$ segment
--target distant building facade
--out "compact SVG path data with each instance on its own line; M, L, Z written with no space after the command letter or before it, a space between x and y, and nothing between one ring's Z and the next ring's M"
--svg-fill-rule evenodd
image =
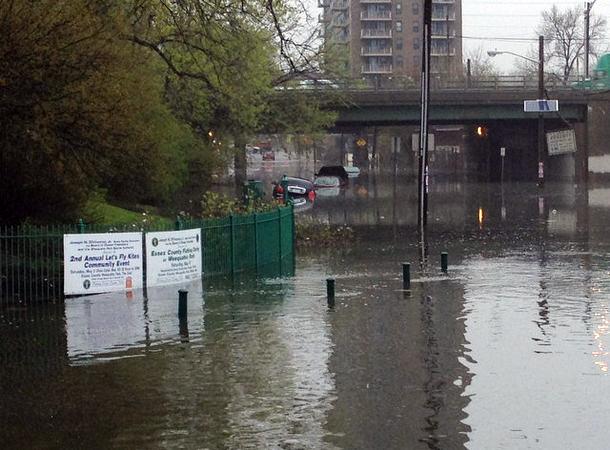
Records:
M344 57L352 77L370 79L401 77L418 80L421 67L423 12L423 0L318 0L318 4L323 10L319 17L326 43L334 48L334 53ZM433 79L452 79L462 73L462 11L461 0L432 0L432 21L431 70Z

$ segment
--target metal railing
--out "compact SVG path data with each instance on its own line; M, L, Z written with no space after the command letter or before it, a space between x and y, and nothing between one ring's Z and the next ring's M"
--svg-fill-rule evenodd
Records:
M366 74L368 73L373 74L385 74L392 73L392 65L390 64L382 64L380 65L362 65L361 68L361 73Z
M371 47L369 48L365 47L361 47L361 55L364 56L391 56L393 52L393 51L392 47Z
M361 12L360 16L361 20L391 20L392 18L391 11L377 11L373 12L369 11L361 11Z
M8 226L0 227L0 306L56 302L63 301L63 234L90 233L108 233L126 231L168 231L174 229L201 228L203 276L207 277L248 271L276 275L291 273L294 267L294 240L295 234L293 208L289 206L265 212L248 215L234 215L222 218L177 222L175 227L164 225L144 228L124 225L120 226L102 225Z
M364 38L391 38L392 34L392 30L390 29L375 29L363 28L365 29L361 29L361 37Z
M345 10L349 8L349 4L348 1L342 0L334 0L331 4L331 9L334 10Z

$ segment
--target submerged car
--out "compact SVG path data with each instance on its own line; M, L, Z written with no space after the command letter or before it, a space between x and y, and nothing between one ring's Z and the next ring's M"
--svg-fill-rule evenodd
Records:
M314 179L314 185L316 189L325 188L337 188L341 186L341 179L336 176L319 176Z
M262 160L265 161L274 161L275 159L275 155L274 151L264 151L262 155Z
M277 199L283 199L285 194L284 189L286 189L286 194L290 197L307 197L312 201L315 197L315 190L314 183L311 181L303 178L293 177L285 177L282 181L278 182L274 182L273 197ZM281 182L284 181L284 187Z
M354 178L358 177L360 173L360 169L358 167L354 166L344 166L344 168L348 175L348 178Z
M347 172L343 166L322 166L316 175L316 177L336 177L340 179L341 185L347 184L349 176Z

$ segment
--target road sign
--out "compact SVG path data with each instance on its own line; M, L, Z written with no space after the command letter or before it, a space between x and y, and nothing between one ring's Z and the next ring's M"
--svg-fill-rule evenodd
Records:
M538 112L536 113L545 112L559 112L559 105L558 100L542 100L524 100L524 112Z
M573 153L577 151L575 133L573 129L571 129L546 133L548 149L548 153L550 156L564 154Z

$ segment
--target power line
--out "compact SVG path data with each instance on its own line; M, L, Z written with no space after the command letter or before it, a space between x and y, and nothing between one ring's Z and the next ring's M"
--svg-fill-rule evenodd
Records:
M489 36L474 36L460 35L456 35L456 38L476 40L491 40L496 41L529 42L537 42L539 37L531 38L515 38L511 37ZM605 42L608 40L600 37L595 39L589 39L592 41L600 41ZM584 37L579 39L571 39L574 41L584 41Z

